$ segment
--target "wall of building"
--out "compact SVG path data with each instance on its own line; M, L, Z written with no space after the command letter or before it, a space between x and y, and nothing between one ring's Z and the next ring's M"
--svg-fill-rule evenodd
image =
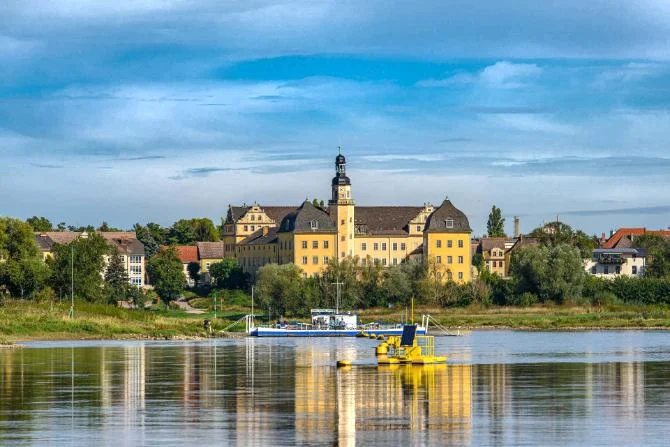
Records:
M424 235L424 254L430 265L434 266L437 277L444 281L451 279L456 282L460 283L469 282L472 278L470 241L471 237L470 233L445 233L431 232ZM451 240L451 246L448 245Z
M307 276L311 276L322 272L327 266L336 256L336 247L335 247L337 235L333 233L306 233L308 234L295 233L293 238L294 256L293 261L303 272Z
M383 266L400 264L406 260L411 252L418 248L423 243L423 239L422 235L412 236L396 236L368 235L356 235L355 240L355 252L362 262L370 262L366 260L371 258L372 262L378 260Z
M592 259L585 260L584 267L586 272L595 276L607 279L612 279L621 276L632 276L643 277L646 266L645 258L641 257L631 258L633 257L624 257L624 264L603 264L596 262ZM620 271L618 273L616 267L620 267ZM636 273L633 272L635 266Z

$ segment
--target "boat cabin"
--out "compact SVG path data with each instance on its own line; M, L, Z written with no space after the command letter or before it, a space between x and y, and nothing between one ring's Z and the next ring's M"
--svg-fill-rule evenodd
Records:
M346 329L356 329L358 325L357 319L357 315L349 313L338 313L333 309L311 309L311 317L312 325L316 327L323 328Z

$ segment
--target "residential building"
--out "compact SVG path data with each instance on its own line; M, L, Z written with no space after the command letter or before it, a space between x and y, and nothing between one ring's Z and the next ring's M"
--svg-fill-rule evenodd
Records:
M319 273L334 259L354 258L361 264L376 263L383 266L395 265L411 260L419 260L430 257L440 260L444 265L442 278L463 282L471 279L470 228L466 216L447 200L438 208L426 202L423 206L356 206L351 181L346 172L346 158L339 153L335 160L335 176L331 181L332 195L325 210L306 201L297 208L282 206L269 207L256 204L249 206L230 206L223 226L224 257L235 256L246 273L254 274L260 266L271 262L296 263L306 276ZM428 239L436 244L426 246ZM438 240L445 245L436 246ZM452 265L447 264L448 259L452 259Z
M200 260L198 254L198 246L172 246L176 251L179 258L182 264L183 270L187 283L189 287L194 287L196 284L189 273L188 267L190 263L200 264Z
M144 245L138 240L134 232L98 232L106 241L110 246L114 248L119 255L125 267L131 284L141 287L146 286L146 269ZM55 244L67 244L81 237L88 237L88 233L84 233L64 231L66 232L43 232L34 234L36 241L43 254L43 259L53 256L52 249ZM105 256L105 263L109 261L109 256Z
M507 277L509 265L508 258L508 251L505 246L507 241L507 237L485 237L480 242L481 252L484 262L484 264L490 273L494 273L501 277Z
M213 264L222 261L225 256L225 244L222 242L197 242L196 244L198 253L198 257L200 265L201 279L206 282L210 282L209 271L209 267Z
M593 250L591 259L585 260L584 265L586 272L599 277L612 279L621 276L629 276L640 277L644 275L646 267L646 253L643 249L629 248L612 248L610 249L597 249Z

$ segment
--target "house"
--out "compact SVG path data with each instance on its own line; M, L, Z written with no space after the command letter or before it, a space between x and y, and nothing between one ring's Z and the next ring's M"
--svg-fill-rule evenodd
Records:
M130 283L139 287L144 287L146 284L146 270L144 246L137 238L135 232L96 232L101 235L110 246L114 248L124 264ZM74 241L79 238L84 238L88 237L88 232L76 232L64 231L62 232L41 232L35 234L35 239L39 248L42 252L44 260L53 256L52 249L55 244L63 245ZM105 255L105 264L108 263L109 257Z
M584 267L587 272L598 277L613 279L619 276L627 276L640 277L644 275L646 267L646 253L643 249L629 248L614 248L608 249L604 248L593 250L591 259L585 260Z
M189 273L188 266L189 264L194 263L199 264L198 250L197 246L172 246L176 251L179 258L182 264L184 273L187 283L189 287L193 287L196 285L194 280L191 277Z
M224 259L225 255L224 242L197 242L196 245L198 252L198 258L201 267L200 272L207 277L209 276L209 268L211 264L219 262ZM209 278L202 278L208 282L209 282Z

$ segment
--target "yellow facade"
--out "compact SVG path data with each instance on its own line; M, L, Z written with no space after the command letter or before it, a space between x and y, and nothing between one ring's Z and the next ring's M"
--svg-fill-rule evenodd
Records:
M356 235L355 242L355 250L362 264L366 264L370 262L378 263L383 266L398 265L410 259L410 254L419 248L423 242L423 234L414 236L396 236L374 235Z
M280 252L280 259L285 263L293 263L302 269L304 276L310 276L321 273L336 256L335 246L337 234L329 233L322 234L316 233L309 234L297 233L289 233L280 235L280 241L285 241L286 248Z
M428 232L424 237L424 252L430 268L436 279L445 281L452 280L458 283L471 282L471 249L470 245L471 233L448 233Z

